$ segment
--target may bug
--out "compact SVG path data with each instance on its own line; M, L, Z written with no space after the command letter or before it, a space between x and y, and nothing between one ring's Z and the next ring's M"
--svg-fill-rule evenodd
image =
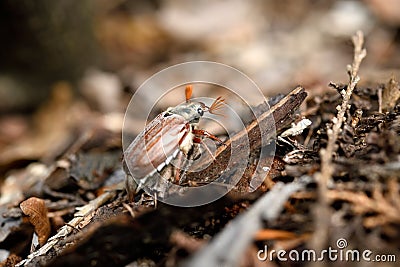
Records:
M166 166L174 159L179 156L188 156L193 147L194 143L201 143L203 136L222 143L220 139L204 130L197 128L200 118L207 112L214 114L219 114L215 112L222 107L224 100L220 96L208 107L203 103L190 100L193 90L192 86L188 85L185 90L186 102L174 107L170 107L159 115L146 125L145 129L138 135L125 151L124 158L124 167L129 166L129 170L126 170L127 175L126 180L126 187L129 199L132 200L137 187L136 183L133 178L140 181L139 187L145 183L147 178L162 170Z

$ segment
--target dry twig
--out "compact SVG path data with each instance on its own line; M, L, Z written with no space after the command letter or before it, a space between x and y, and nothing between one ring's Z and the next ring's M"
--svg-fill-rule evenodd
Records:
M400 223L400 218L399 207L398 207L383 196L380 186L377 184L376 188L374 189L372 197L368 197L364 192L357 192L345 191L329 190L327 193L327 197L332 200L341 200L353 203L352 207L355 213L360 214L365 214L371 212L378 214L378 215L365 218L364 222L364 226L371 228L389 222Z
M332 158L337 149L336 142L341 131L342 125L345 120L345 114L349 107L349 101L353 91L360 79L358 75L359 68L362 61L366 55L366 50L363 46L364 42L364 37L362 32L358 31L353 37L352 39L354 47L354 56L352 65L348 65L347 69L349 76L349 81L347 87L347 89L340 92L343 99L341 105L337 106L338 113L332 120L333 125L327 129L328 141L326 148L320 150L321 162L321 171L316 176L318 184L318 193L319 205L316 211L316 231L312 240L314 249L322 249L327 240L327 233L329 225L328 218L329 218L328 201L327 193L328 189L328 183L332 176L334 169L332 162Z

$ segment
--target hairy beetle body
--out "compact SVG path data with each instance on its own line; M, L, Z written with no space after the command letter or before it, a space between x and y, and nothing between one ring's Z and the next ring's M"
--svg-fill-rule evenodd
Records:
M140 184L145 183L148 177L152 176L155 172L159 172L175 158L181 153L188 155L192 148L194 143L201 143L201 137L205 136L214 140L221 142L218 138L203 130L198 130L197 126L205 111L215 114L215 111L221 107L224 100L219 96L209 108L204 103L198 102L191 102L190 99L192 92L192 88L190 85L186 87L186 102L175 107L171 107L154 118L126 149L124 156L125 164L129 164L130 167L128 172L126 185L129 197L131 200L134 194L132 186L133 182L133 177L140 180Z

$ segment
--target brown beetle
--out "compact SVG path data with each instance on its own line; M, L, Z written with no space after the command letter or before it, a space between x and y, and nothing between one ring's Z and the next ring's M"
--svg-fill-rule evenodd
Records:
M175 107L171 107L154 118L126 149L124 156L124 163L127 175L126 180L126 187L130 201L132 201L137 187L133 177L140 181L139 188L146 182L147 178L160 171L179 155L188 155L192 148L194 143L202 143L202 137L206 137L216 141L222 143L220 139L204 130L197 129L200 118L207 112L219 115L216 111L223 106L224 99L219 97L214 101L210 107L201 102L190 101L193 90L192 85L187 85L185 90L186 102ZM131 167L127 170L127 165Z

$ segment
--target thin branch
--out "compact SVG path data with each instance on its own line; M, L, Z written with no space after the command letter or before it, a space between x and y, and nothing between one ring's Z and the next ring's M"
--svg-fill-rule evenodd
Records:
M328 188L328 184L333 174L334 169L333 167L332 160L333 156L337 149L336 142L341 131L342 126L345 119L345 115L350 106L349 101L353 91L360 79L358 75L359 68L362 61L366 55L366 50L363 46L364 42L364 37L362 32L358 31L353 37L352 39L354 47L354 56L352 65L348 65L347 69L349 77L349 81L346 90L342 90L341 93L343 99L342 104L337 106L338 113L332 120L333 125L327 129L328 141L326 148L320 150L321 162L321 171L316 176L318 184L318 196L320 205L317 208L316 213L316 231L313 240L313 247L317 249L322 249L327 240L327 234L329 223L327 220L329 218L328 201L327 192Z

